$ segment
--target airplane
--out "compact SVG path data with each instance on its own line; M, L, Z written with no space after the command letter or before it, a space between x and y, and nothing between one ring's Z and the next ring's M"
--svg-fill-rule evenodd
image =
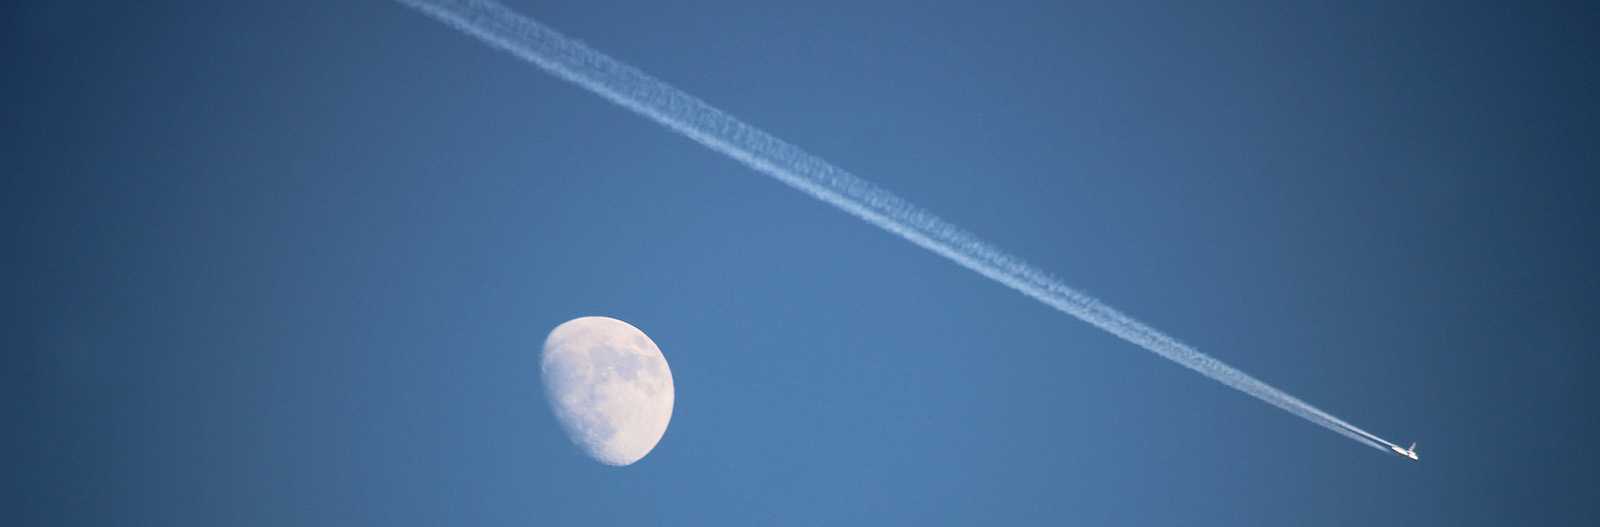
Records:
M1416 445L1414 441L1408 449L1403 449L1397 446L1391 446L1391 449L1401 456L1415 461L1419 460L1418 456L1415 451Z

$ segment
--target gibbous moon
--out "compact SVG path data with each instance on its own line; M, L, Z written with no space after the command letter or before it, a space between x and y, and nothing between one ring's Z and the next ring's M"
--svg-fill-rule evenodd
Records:
M622 466L634 463L650 452L663 436L671 417L675 392L669 367L661 351L651 339L632 325L612 318L591 316L574 319L558 326L550 332L544 343L541 362L541 375L552 409L571 441L596 460L607 465Z

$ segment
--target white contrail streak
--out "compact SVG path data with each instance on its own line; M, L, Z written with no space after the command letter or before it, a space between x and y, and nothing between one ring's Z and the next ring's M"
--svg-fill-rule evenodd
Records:
M1385 450L1391 443L1343 421L1187 345L1080 292L957 227L875 185L741 121L684 92L489 0L397 0L626 108L767 175L976 272L1152 352L1273 405L1374 448Z

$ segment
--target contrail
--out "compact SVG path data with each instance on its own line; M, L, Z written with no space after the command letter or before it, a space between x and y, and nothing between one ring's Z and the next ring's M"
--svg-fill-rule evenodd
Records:
M490 0L397 0L630 110L797 189L1061 311L1152 352L1305 419L1382 451L1393 445L1191 347L1079 291L924 210L875 185L741 121L688 94Z

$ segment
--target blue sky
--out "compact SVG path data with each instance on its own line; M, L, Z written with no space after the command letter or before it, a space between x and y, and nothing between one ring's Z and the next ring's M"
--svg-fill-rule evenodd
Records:
M1593 13L1558 7L1228 4L926 6L910 3L790 5L508 2L511 6L928 208L1135 316L1336 415L1397 442L1420 441L1421 464L1386 457L1151 355L838 212L394 3L5 7L8 178L3 198L13 263L12 385L20 524L486 524L490 525L936 523L1435 525L1592 522L1596 516L1594 389L1582 379L1596 368L1596 188ZM645 330L667 354L678 389L674 419L660 445L640 463L620 470L594 463L569 444L546 407L537 374L539 344L551 327L579 315L612 315Z

